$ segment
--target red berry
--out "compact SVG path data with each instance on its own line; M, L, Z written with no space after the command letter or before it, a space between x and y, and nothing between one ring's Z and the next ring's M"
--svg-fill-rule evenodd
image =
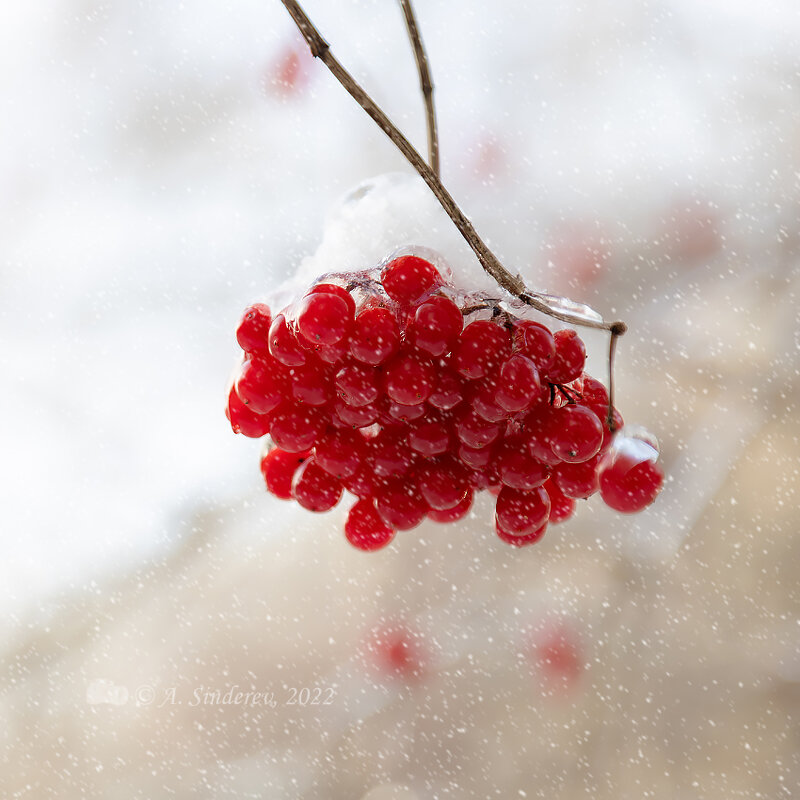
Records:
M553 478L564 495L573 499L581 499L589 497L598 490L597 467L598 456L595 456L587 461L579 463L563 464L556 467L553 474Z
M547 521L537 529L530 533L522 535L517 535L509 532L503 528L500 522L496 518L495 523L497 535L502 541L515 547L521 547L533 544L539 541L544 535L547 529Z
M404 627L398 627L394 629L383 630L376 634L369 646L375 656L377 665L383 673L406 680L418 680L424 675L427 657L416 635Z
M323 406L328 404L333 396L333 392L329 368L317 360L309 359L306 366L293 369L291 373L291 392L293 397L300 402L313 406Z
M291 486L295 472L308 456L308 453L289 453L276 448L270 451L261 459L260 468L268 490L272 494L278 498L288 500L292 498Z
M453 408L461 402L464 396L465 387L461 378L453 371L446 368L442 368L437 371L437 382L435 388L428 398L428 402L431 406L443 410L448 410Z
M286 366L295 367L305 364L307 356L287 322L283 313L277 315L273 321L269 331L269 351L272 356Z
M270 426L270 436L279 448L288 452L298 453L308 450L312 447L325 428L325 424L316 410L302 406L298 406L279 412L274 417Z
M458 344L454 350L456 368L460 374L467 378L475 380L483 377L488 374L509 355L511 347L508 331L501 324L485 320L477 320L467 325L463 331Z
M392 401L405 405L417 405L423 403L431 394L436 384L436 373L433 365L429 360L405 353L398 356L386 365L384 373L384 382L386 393Z
M469 512L472 506L473 500L473 490L469 487L466 493L462 500L456 505L451 508L443 509L430 509L427 515L429 519L441 523L449 523L457 521L465 517Z
M579 463L588 460L598 452L603 440L603 426L599 419L590 409L576 405L568 405L555 410L552 415L549 428L550 445L554 453L563 461L569 463Z
M421 258L409 255L396 258L384 267L381 274L381 282L386 293L401 306L410 306L430 290L443 283L442 277L433 265Z
M349 344L350 351L357 360L369 365L376 366L383 363L393 356L399 348L400 340L400 331L393 314L389 309L382 307L371 307L361 310L356 318Z
M308 510L315 512L323 512L329 510L335 506L341 497L342 491L341 483L318 465L313 456L303 463L295 474L292 485L292 494L299 505Z
M499 460L499 472L503 484L512 488L527 491L543 485L550 475L550 467L535 459L531 456L522 442L506 442Z
M359 467L356 472L344 481L345 488L354 495L359 498L370 498L374 496L375 492L375 477L368 463L362 463Z
M331 283L317 283L307 291L308 295L319 293L333 294L341 298L346 303L348 310L348 315L351 319L355 316L356 310L356 305L355 301L347 289L339 285Z
M570 518L574 512L576 501L564 495L554 480L549 480L543 485L550 498L551 504L549 518L549 522L553 524L561 522Z
M461 443L458 449L458 458L469 468L475 470L482 470L486 468L492 459L493 453L492 448L487 446L476 448Z
M334 381L340 397L350 406L362 406L372 403L378 398L379 392L377 377L379 373L373 368L359 363L351 363L341 368L336 374Z
M624 437L618 437L610 451L603 456L598 467L598 478L601 497L608 506L622 513L634 513L642 510L653 502L661 489L664 477L662 470L656 461L657 451L647 443L639 439Z
M267 414L274 410L285 397L287 375L285 367L270 357L268 353L263 353L245 360L235 383L236 393L245 405L257 414Z
M356 472L366 455L367 445L363 435L348 429L329 432L316 443L315 450L315 458L320 467L339 479L349 478Z
M607 406L609 398L606 387L599 381L588 375L584 374L582 381L581 394L581 404L588 406ZM602 419L607 415L598 415Z
M406 473L413 462L413 454L404 438L396 433L384 430L370 442L369 452L370 462L376 475L380 477L397 477Z
M408 433L408 442L411 448L422 456L431 457L445 453L449 448L451 436L448 427L443 421L432 420L415 425Z
M428 506L417 490L413 482L401 480L395 480L386 483L376 500L377 510L382 519L389 525L399 530L408 530L417 526L425 517L428 510Z
M420 493L430 508L438 510L450 509L459 504L464 498L469 488L467 472L453 457L444 457L433 462L427 463L420 468L417 478L417 482Z
M408 325L406 336L413 346L431 356L437 357L449 352L463 329L463 318L460 308L450 299L443 296L433 296L418 306Z
M456 426L456 433L461 442L471 448L478 448L485 447L493 442L500 436L502 429L500 425L486 421L473 410L469 409L460 414Z
M378 407L375 403L359 406L352 406L337 399L333 405L334 412L339 419L344 425L356 428L360 428L368 426L377 421L380 412Z
M543 389L537 368L532 360L525 355L514 354L502 365L497 381L496 402L502 408L511 413L516 413L527 409L537 401L544 397Z
M478 385L472 397L471 402L472 406L476 413L486 421L496 423L507 419L511 415L508 411L497 403L497 399L498 385L495 378L491 380L487 378Z
M553 335L549 329L540 323L528 320L522 320L515 325L514 332L514 350L530 358L539 370L546 373L553 361L556 351L556 347Z
M226 408L226 415L231 425L233 431L251 438L259 438L267 434L270 429L272 414L258 414L244 404L236 393L232 385L228 397L228 402Z
M537 488L530 491L522 491L504 486L498 495L496 507L496 520L499 527L507 534L513 536L522 536L530 534L537 530L547 522L550 509L550 503L549 496L543 488Z
M370 499L360 499L350 510L345 525L345 535L350 544L358 549L366 551L372 551L380 549L388 545L394 537L395 531L383 521L375 508L374 502Z
M353 320L351 309L342 297L334 294L318 292L306 295L300 303L297 309L297 327L300 334L308 343L326 346L337 344L348 334Z
M410 422L424 417L427 412L426 407L422 404L411 406L404 405L390 401L387 403L387 412L388 418L387 423L396 424L400 422Z
M574 329L567 329L556 332L554 336L556 348L556 354L552 364L547 369L547 378L549 382L557 384L566 384L578 378L583 370L586 358L586 352L584 344Z
M236 338L241 348L248 353L262 353L267 352L269 331L272 322L270 309L266 304L257 303L248 307L244 312L236 332Z

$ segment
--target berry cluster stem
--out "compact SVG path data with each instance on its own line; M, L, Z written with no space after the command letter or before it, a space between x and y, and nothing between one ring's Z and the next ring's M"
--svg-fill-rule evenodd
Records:
M437 126L433 96L434 89L426 53L413 8L410 0L400 0L405 19L407 30L412 46L420 82L420 86L425 107L428 148L428 161L432 170L439 179L440 177L440 165Z
M613 367L613 355L617 338L627 331L626 323L619 321L610 322L592 320L553 308L534 292L529 291L520 276L514 276L504 267L477 233L474 227L440 180L437 169L429 165L383 111L334 56L329 45L296 0L281 0L307 43L313 56L320 59L340 83L396 146L426 183L475 254L484 270L504 289L527 305L546 315L572 325L608 331L611 336L609 366L610 373ZM438 167L438 147L436 140L435 128L431 129L431 120L435 121L433 110L433 89L421 41L409 0L401 0L417 61L427 109L432 163Z

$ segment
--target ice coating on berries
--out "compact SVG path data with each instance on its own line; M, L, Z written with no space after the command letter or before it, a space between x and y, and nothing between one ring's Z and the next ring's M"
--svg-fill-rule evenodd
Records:
M395 531L406 531L420 524L452 524L469 514L476 494L485 490L494 506L494 528L499 539L517 548L537 543L551 524L562 523L575 514L576 500L599 493L608 506L626 514L641 510L654 500L663 482L654 436L633 428L622 430L623 419L615 407L609 424L608 392L603 383L584 373L586 350L578 332L569 328L552 333L548 325L515 315L529 312L521 305L446 285L433 262L419 253L403 252L376 269L326 275L273 317L268 307L257 303L245 310L236 332L244 356L230 384L226 413L234 431L253 438L267 437L260 464L266 490L316 513L335 507L344 492L355 498L344 523L345 538L364 552L383 548L395 540Z

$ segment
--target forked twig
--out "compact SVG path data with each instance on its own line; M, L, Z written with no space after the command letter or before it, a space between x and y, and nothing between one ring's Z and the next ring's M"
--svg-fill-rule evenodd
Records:
M433 96L434 87L432 81L426 53L412 5L410 0L400 0L405 19L407 29L414 53L425 108L428 149L428 160L431 168L435 175L440 179L440 165L437 126Z
M435 172L381 109L332 54L330 47L296 0L281 0L306 41L313 56L320 59L348 92L398 148L426 183L476 255L482 267L501 287L527 305L548 316L573 325L608 331L611 335L611 353L614 348L615 340L628 329L622 321L591 320L553 308L526 288L520 276L514 276L506 270L488 247L478 235L470 221L458 206Z

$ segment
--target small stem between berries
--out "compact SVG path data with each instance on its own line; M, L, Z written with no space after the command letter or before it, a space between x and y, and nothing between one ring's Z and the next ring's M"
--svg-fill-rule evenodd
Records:
M440 178L440 168L438 134L433 95L434 88L431 77L427 56L418 26L413 8L410 0L400 0L415 58L426 114L426 122L429 164L436 176Z

